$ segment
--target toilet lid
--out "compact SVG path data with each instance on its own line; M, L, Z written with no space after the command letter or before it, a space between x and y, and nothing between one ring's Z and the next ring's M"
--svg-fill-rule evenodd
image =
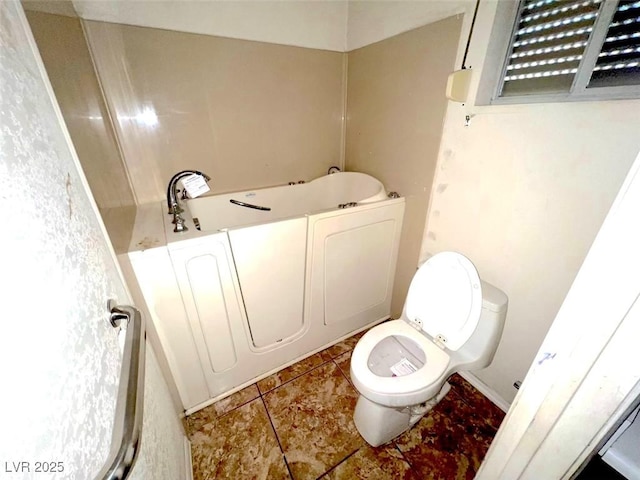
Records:
M455 252L442 252L433 256L419 268L410 285L405 308L406 316L411 322L422 321L422 330L451 350L458 350L468 339L475 329L480 317L482 305L482 294L479 276L472 262L464 256Z

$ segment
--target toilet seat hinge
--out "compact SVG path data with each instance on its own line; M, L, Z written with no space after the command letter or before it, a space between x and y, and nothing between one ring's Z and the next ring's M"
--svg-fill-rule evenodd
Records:
M422 320L416 317L415 319L409 319L409 324L418 331L421 332L423 328L423 324Z
M445 336L441 334L439 334L435 336L434 341L435 344L442 349L445 349L447 340Z

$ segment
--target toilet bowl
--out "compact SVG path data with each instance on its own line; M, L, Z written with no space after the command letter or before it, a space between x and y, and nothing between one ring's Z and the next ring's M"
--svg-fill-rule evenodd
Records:
M443 398L449 390L448 378L457 371L482 369L491 363L502 333L508 302L507 297L502 291L480 279L474 265L464 256L455 252L443 252L433 256L418 269L411 283L401 318L383 323L369 330L359 341L353 351L351 359L351 378L360 395L354 414L354 420L359 432L368 443L375 447L385 443L410 428Z

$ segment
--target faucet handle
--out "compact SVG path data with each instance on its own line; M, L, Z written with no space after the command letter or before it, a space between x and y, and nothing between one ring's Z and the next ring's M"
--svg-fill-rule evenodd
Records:
M170 212L169 210L169 214L173 214L174 215L174 219L172 223L176 223L175 220L175 216L178 216L185 211L184 210L176 201L175 203L173 203Z
M173 230L174 233L179 233L183 232L188 231L188 227L185 224L185 220L178 214L174 214L174 217L173 222L175 226Z

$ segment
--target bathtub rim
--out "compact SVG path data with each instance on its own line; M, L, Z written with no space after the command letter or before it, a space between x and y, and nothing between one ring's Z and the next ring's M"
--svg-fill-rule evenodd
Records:
M185 241L196 241L206 236L237 229L259 225L289 220L295 218L307 218L311 216L333 212L337 214L348 214L366 210L396 203L405 203L405 197L389 198L375 202L359 204L357 206L344 209L332 208L301 215L288 216L265 222L256 222L233 227L227 227L217 230L197 230L190 214L186 209L182 215L189 230L181 233L173 233L174 225L171 223L172 217L166 213L166 202L159 203L163 214L161 221L164 226L164 238L163 245L166 246ZM136 242L134 238L132 245ZM159 244L154 246L163 246ZM140 250L139 246L136 250Z
M348 202L351 198L359 206L388 200L387 193L383 184L376 178L368 174L360 172L342 172L335 174L321 176L305 184L283 185L231 192L219 193L186 200L184 217L192 220L188 223L193 224L193 219L200 217L199 222L203 232L217 232L287 220L293 218L297 218L339 209L340 202ZM354 194L350 197L345 197L338 193L341 198L336 200L335 204L329 206L325 203L319 206L314 200L325 184L329 185L327 196L331 198L336 196L329 186L342 177L352 177L356 179L351 182L365 182L362 193L363 199ZM269 206L279 209L283 209L285 213L280 213L277 217L273 213L254 211L239 211L238 219L231 220L226 200L239 199L250 204ZM302 189L310 189L308 196L311 200L308 209L291 212L287 203L281 201L287 190L292 188L298 190L292 197L293 205L299 204ZM227 220L215 222L212 218L216 209L220 209L221 216ZM211 211L207 209L207 204L214 204ZM194 205L198 205L198 209L194 212ZM264 214L265 218L255 218ZM231 208L245 208L240 206ZM244 214L249 218L242 218ZM251 201L254 196L256 201ZM346 192L351 193L347 188Z

